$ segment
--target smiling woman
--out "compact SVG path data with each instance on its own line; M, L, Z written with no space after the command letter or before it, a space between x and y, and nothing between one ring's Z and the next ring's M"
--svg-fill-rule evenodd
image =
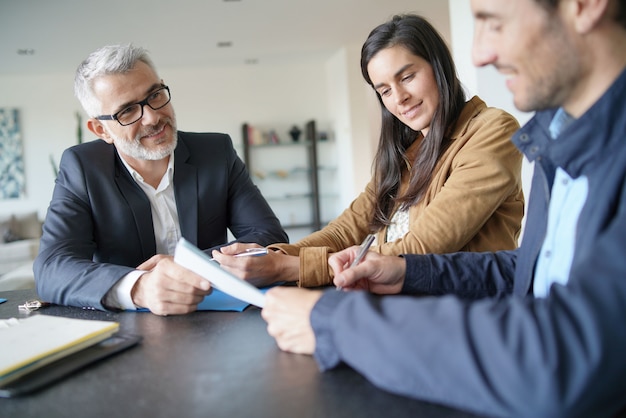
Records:
M264 279L266 284L282 281L297 281L300 286L312 287L331 284L334 278L327 261L330 254L361 243L368 234L375 233L377 239L371 249L387 255L438 253L458 251L493 251L516 248L522 220L524 201L521 183L521 154L509 140L519 125L514 118L502 110L489 107L478 97L466 100L452 57L443 38L427 20L417 15L400 15L373 30L362 47L361 68L366 81L376 91L381 105L382 123L378 148L374 163L374 176L366 188L341 215L324 228L293 244L275 244L267 257L243 260L231 256L241 248L223 248L221 253L213 253L219 262L244 278Z

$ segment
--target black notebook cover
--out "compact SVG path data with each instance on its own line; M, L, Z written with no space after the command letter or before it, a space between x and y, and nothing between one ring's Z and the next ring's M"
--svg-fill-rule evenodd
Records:
M96 344L49 364L0 387L0 397L8 398L29 393L44 387L92 363L112 355L135 345L141 340L141 336L126 334L122 334L118 333Z

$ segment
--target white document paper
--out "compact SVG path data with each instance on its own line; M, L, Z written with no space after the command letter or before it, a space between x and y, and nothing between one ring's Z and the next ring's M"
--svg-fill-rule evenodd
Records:
M265 299L265 295L256 287L225 270L218 263L182 237L177 244L175 252L174 261L184 267L194 272L209 281L213 287L231 296L259 307L263 308Z

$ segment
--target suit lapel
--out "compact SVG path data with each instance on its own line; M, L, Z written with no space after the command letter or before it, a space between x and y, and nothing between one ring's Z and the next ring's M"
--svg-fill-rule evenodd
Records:
M181 233L184 238L195 245L198 245L198 189L197 168L188 163L190 155L189 151L182 139L179 132L178 144L174 154L175 158L174 179L174 187L176 202Z
M141 243L142 259L146 260L156 254L156 246L151 209L149 201L145 194L132 178L124 166L116 152L116 172L115 179L117 186L127 202L130 209L133 215L139 238Z

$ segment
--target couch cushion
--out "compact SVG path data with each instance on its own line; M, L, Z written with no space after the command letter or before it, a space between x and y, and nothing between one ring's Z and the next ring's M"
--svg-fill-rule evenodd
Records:
M0 277L0 291L27 289L35 288L35 285L33 269L33 261L21 265Z
M10 242L12 241L11 237L13 236L13 231L15 228L13 215L12 216L0 218L0 242Z
M3 242L10 242L27 239L40 238L42 231L42 223L39 221L37 212L31 212L31 213L12 215L9 217L0 218L0 239Z
M4 244L0 244L0 276L26 263L33 261L38 253L39 245L39 239L30 239L26 240L22 240Z

